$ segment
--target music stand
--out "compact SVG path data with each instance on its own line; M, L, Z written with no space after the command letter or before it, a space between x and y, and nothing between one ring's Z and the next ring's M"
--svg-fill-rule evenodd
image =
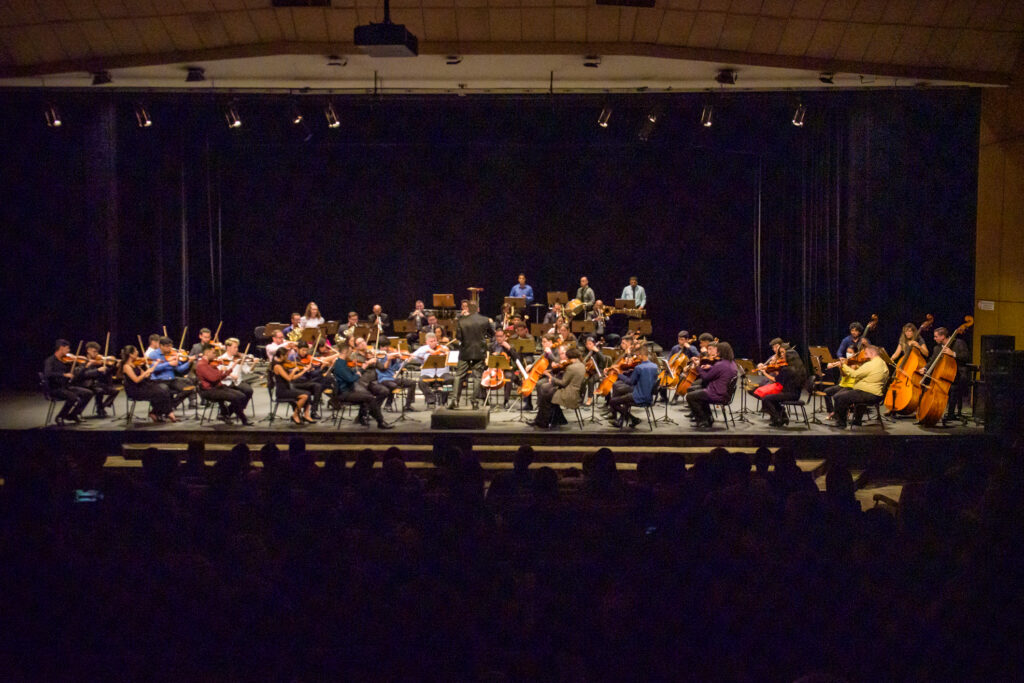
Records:
M514 312L519 313L525 311L526 305L526 297L504 297L503 304L507 306L511 306Z
M818 358L820 362L827 364L835 360L832 356L828 348L823 346L808 346L808 352L810 356L814 356Z
M630 333L638 334L646 336L652 334L652 326L650 320L643 319L641 320L629 320L628 327Z
M551 326L547 324L539 323L531 323L530 327L531 333L534 337L540 337L544 335Z
M364 323L358 323L353 329L353 337L361 337L367 339L371 328Z
M587 334L594 333L596 329L595 321L581 320L583 321L572 321L571 326L571 331L575 334Z
M272 337L276 331L285 329L288 325L286 324L273 322L265 324L265 333L267 337Z
M445 308L455 308L455 301L454 294L433 294L432 304L434 309Z
M544 317L535 309L541 309L542 312L545 307L542 303L535 303L529 306L535 310L534 318L535 322L541 321Z
M744 376L757 374L756 366L750 359L738 358L733 362L742 369ZM751 422L744 415L748 412L753 412L748 409L746 404L747 400L747 392L745 387L740 387L741 397L741 407L738 420L745 422Z
M326 321L320 328L323 332L324 338L333 337L336 335L340 326L340 321Z
M421 381L431 385L431 389L434 396L434 404L436 409L444 405L442 400L444 379L443 376L439 377L422 377L422 370L429 369L435 370L440 369L447 371L447 354L441 353L432 353L427 355L421 366Z
M635 307L635 303L633 299L619 299L615 299L614 308L619 309L630 309Z
M303 328L300 333L300 340L305 342L311 347L315 343L318 336L322 336L322 331L318 328Z
M563 291L555 291L551 292L547 292L547 297L548 305L553 307L555 303L565 304L569 301L567 292Z
M416 332L417 328L413 321L405 320L396 320L392 323L394 332L402 335Z

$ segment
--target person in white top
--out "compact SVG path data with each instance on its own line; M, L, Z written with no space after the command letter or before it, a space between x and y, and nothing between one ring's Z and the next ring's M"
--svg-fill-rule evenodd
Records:
M638 278L632 275L629 279L629 284L624 288L620 297L622 299L633 299L633 308L646 309L646 294L644 288L638 285Z
M266 349L268 360L272 360L277 350L283 346L290 348L289 358L293 358L296 353L297 342L286 341L283 330L278 329L273 333L271 343L267 344Z
M300 318L300 326L303 328L316 328L322 325L325 321L321 314L317 304L311 301L308 304L305 310L305 314Z

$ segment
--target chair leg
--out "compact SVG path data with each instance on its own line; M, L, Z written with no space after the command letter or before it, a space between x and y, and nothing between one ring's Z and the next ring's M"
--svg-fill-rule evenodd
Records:
M581 430L584 429L584 419L581 412L580 407L575 407L574 411L577 421Z
M810 425L806 408L805 406L801 405L800 408L805 426L810 431Z

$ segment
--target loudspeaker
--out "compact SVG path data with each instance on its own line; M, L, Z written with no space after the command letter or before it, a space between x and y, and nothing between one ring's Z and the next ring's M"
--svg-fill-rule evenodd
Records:
M489 411L485 409L475 410L460 410L438 409L431 414L431 429L444 429L481 430L486 429L489 423Z
M1012 335L982 335L980 339L981 367L981 372L983 377L988 375L991 371L989 364L991 360L989 356L989 351L1012 351L1015 347L1015 337Z
M983 357L983 365L986 369L983 375L984 379L989 382L1004 381L1019 382L1024 376L1024 350L990 350Z
M1024 437L1024 390L1019 384L1006 381L989 382L984 385L983 400L983 412L986 432L1010 436L1015 435Z

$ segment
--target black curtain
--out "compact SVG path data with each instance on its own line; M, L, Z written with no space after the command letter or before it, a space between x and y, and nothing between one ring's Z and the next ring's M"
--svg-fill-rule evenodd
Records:
M482 285L484 310L494 312L519 271L526 271L541 300L548 290L573 291L582 274L609 303L635 273L648 291L656 341L669 346L677 330L708 331L733 343L740 355L761 359L771 336L834 347L850 322L880 314L878 341L890 347L902 323L934 312L939 324L955 325L971 310L979 97L970 89L896 92L738 94L716 98L714 127L696 125L706 96L439 98L358 99L335 103L344 125L332 132L322 123L320 100L304 99L305 124L291 125L289 99L260 96L239 99L243 129L228 131L221 102L206 95L153 95L147 103L154 126L138 128L132 110L136 98L110 93L14 93L0 105L0 156L5 182L0 190L0 217L8 233L4 253L5 323L26 339L2 378L4 386L29 386L54 337L99 340L111 329L114 348L167 326L172 338L224 320L224 333L249 339L254 325L286 318L314 298L331 319L378 304L403 316L416 298ZM66 124L57 130L43 126L42 106L56 100ZM799 129L789 122L797 99L808 106L807 124ZM595 120L606 102L614 106L611 127L601 130ZM650 111L661 111L647 141L637 137Z

